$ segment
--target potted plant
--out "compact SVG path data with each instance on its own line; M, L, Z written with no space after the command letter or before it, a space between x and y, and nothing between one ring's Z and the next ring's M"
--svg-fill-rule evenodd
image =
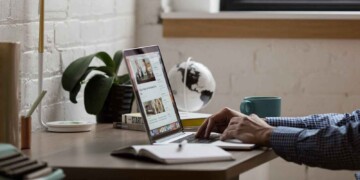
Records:
M82 84L86 84L84 91L84 103L87 113L95 115L98 123L103 123L116 121L120 121L122 113L130 113L133 100L134 100L134 96L130 82L129 75L125 74L121 76L117 75L123 56L121 51L117 51L112 59L106 52L100 52L79 58L72 62L65 70L62 77L62 85L65 90L70 92L70 102L77 103L76 97L80 90ZM98 66L91 66L90 64L95 57L102 61L104 65ZM98 72L90 78L85 82L86 79L90 72Z

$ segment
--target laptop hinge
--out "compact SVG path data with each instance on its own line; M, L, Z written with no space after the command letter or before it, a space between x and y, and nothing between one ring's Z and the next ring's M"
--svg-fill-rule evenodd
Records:
M178 132L174 134L161 138L155 141L156 143L160 143L165 142L171 139L173 139L177 137L185 135L185 133L181 131L182 132Z

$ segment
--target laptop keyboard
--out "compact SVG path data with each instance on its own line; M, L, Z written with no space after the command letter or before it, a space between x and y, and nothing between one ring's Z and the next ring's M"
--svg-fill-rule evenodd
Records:
M219 140L219 138L220 136L215 134L211 134L209 138L197 138L196 139L195 134L190 134L192 135L186 136L184 137L174 141L171 143L180 143L184 140L187 140L188 143L209 143Z

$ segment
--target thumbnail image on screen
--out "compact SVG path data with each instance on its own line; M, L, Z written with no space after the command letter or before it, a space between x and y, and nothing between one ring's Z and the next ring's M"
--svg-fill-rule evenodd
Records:
M149 116L165 112L165 110L162 100L162 98L156 98L158 99L149 100L151 101L144 102L145 111L147 115L148 116Z
M180 126L178 122L173 122L173 123L157 128L151 130L150 132L151 136L159 135L159 134L170 131L174 130L179 128Z
M143 59L141 59L135 60L136 69L135 71L137 83L140 84L147 82L155 81L155 77L153 71L153 69L149 60L150 59L145 58Z

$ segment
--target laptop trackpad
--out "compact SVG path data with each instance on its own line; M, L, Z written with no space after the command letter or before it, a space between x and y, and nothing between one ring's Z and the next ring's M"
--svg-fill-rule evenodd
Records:
M229 139L231 140L221 141L216 141L212 143L211 144L215 145L224 149L253 149L255 146L255 144L247 144L243 143L239 140L235 139Z
M238 144L242 144L244 143L240 140L236 139L228 139L223 141L224 142L233 143Z

